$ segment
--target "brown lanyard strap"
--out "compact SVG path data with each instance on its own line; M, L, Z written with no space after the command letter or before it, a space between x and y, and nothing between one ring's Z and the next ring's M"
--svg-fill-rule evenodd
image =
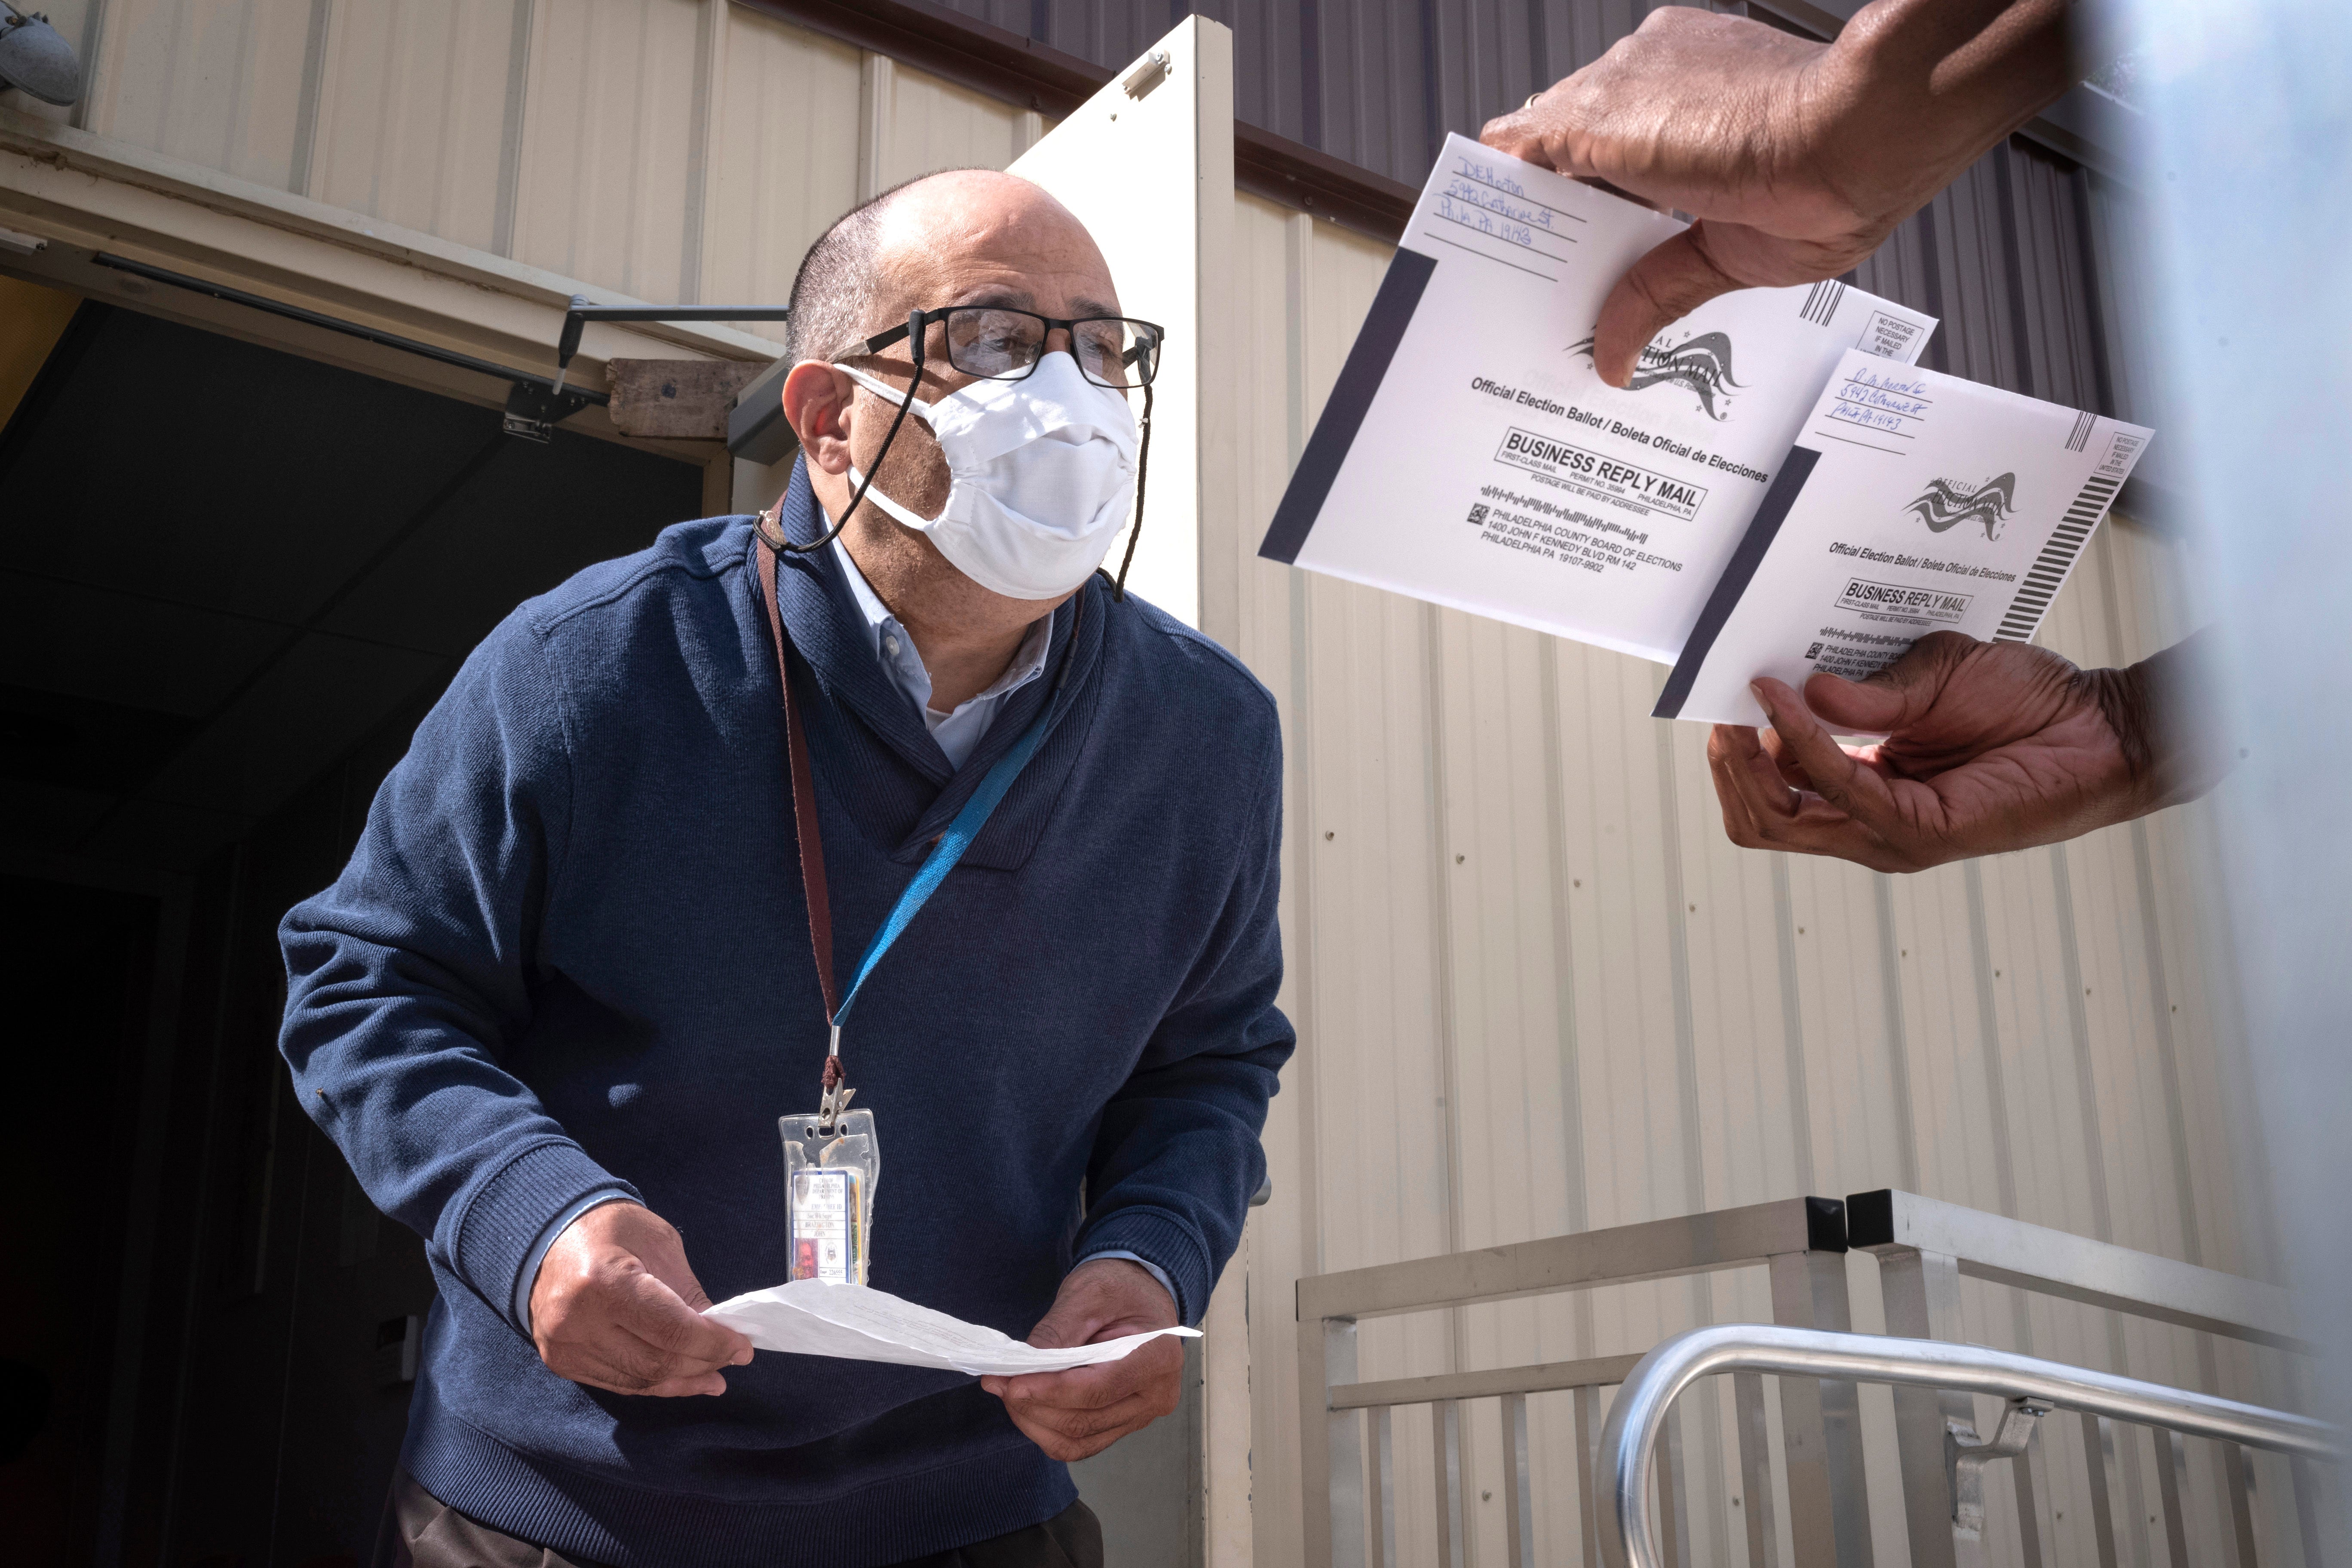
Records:
M790 774L798 849L815 964L829 1025L838 1014L838 995L833 970L833 943L828 890L810 753L802 716L791 695L791 679L776 589L779 558L761 528L755 528L760 585L777 659L787 731ZM825 1068L825 1088L833 1089L837 1078L837 1033Z

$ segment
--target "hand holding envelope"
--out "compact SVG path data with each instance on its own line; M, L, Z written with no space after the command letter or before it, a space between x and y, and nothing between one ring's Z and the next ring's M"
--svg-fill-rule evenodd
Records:
M1675 659L1839 356L1850 349L1907 368L1928 342L1935 318L1839 283L1733 294L1709 304L1644 350L1628 389L1608 386L1594 369L1594 323L1605 295L1627 266L1685 226L1669 217L1457 136L1450 137L1259 552L1279 561L1660 662Z
M1121 1360L1139 1346L1162 1336L1199 1337L1199 1330L1172 1327L1060 1349L1043 1349L1020 1342L994 1329L969 1322L868 1287L809 1279L740 1295L707 1310L706 1317L746 1334L756 1349L1008 1376L1070 1369Z
M1766 675L1795 687L1818 669L1856 679L1894 661L1923 636L1948 629L1988 641L2028 642L2147 444L2147 429L1915 367L1935 321L1837 282L1724 294L1643 348L1626 388L1606 385L1594 369L1594 321L1616 279L1684 226L1664 216L1458 137L1450 138L1259 552L1269 558L1673 666L1656 716L1751 725L1765 719L1748 683Z

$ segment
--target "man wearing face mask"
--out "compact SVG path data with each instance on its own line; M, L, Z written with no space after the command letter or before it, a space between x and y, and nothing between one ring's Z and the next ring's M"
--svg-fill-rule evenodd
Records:
M885 1166L860 1235L871 1286L1048 1346L1199 1321L1265 1171L1256 1138L1294 1034L1276 1008L1280 743L1273 701L1234 658L1097 571L1143 501L1158 328L1127 319L1092 238L1050 195L1014 176L970 171L917 181L848 216L812 248L794 287L783 406L804 454L771 513L691 522L522 606L474 653L380 793L344 875L283 923L290 986L282 1044L303 1102L379 1205L425 1235L438 1284L394 1496L401 1557L415 1563L1099 1564L1102 1541L1064 1468L1175 1407L1182 1353L1163 1337L1116 1363L1009 1379L763 1352L698 1309L811 1270L776 1141L870 1127Z

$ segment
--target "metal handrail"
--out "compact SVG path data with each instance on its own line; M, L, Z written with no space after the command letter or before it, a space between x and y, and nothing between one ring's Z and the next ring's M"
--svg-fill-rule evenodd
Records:
M1303 1278L1296 1283L1305 1568L1384 1568L1384 1525L1373 1522L1386 1484L1387 1407L1428 1402L1437 1413L1440 1449L1459 1434L1454 1402L1498 1395L1504 1403L1505 1499L1518 1500L1516 1478L1525 1473L1524 1397L1537 1390L1577 1390L1580 1442L1600 1426L1598 1387L1622 1378L1632 1360L1518 1367L1388 1383L1359 1383L1357 1335L1360 1320L1760 1266L1768 1272L1774 1317L1790 1324L1843 1331L1850 1323L1843 1207L1838 1200L1804 1196ZM1791 1379L1782 1386L1780 1418L1793 1462L1787 1472L1788 1518L1795 1552L1806 1564L1866 1563L1870 1530L1856 1395L1852 1384ZM1769 1487L1769 1449L1759 1377L1738 1380L1738 1464L1750 1489ZM1441 1514L1459 1518L1462 1499L1441 1479ZM1531 1528L1511 1537L1530 1551ZM1366 1436L1373 1447L1368 1496ZM1530 1561L1515 1546L1514 1565Z
M1667 1568L1646 1512L1654 1447L1675 1396L1698 1377L1736 1371L1919 1386L2005 1398L2032 1415L2057 1407L2325 1460L2342 1458L2336 1429L2309 1417L1973 1345L1749 1324L1702 1327L1665 1340L1647 1352L1628 1375L1606 1419L1592 1480L1600 1503L1601 1549L1611 1568Z

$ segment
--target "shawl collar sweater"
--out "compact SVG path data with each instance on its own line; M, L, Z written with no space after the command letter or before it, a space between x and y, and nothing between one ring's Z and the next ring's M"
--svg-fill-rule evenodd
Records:
M1072 1484L971 1380L952 1373L761 1353L715 1398L658 1400L604 1394L549 1373L514 1317L517 1276L548 1222L598 1189L626 1190L678 1226L699 1281L715 1300L788 1277L778 1118L811 1110L827 1040L793 839L775 658L755 577L749 517L688 522L520 607L475 651L379 792L346 871L282 922L290 994L281 1042L304 1104L379 1205L425 1236L437 1282L403 1460L420 1484L465 1514L572 1558L615 1564L883 1565L1021 1529L1066 1507ZM1228 653L1131 595L1118 604L1097 579L1056 614L1045 676L1015 690L963 768L954 769L875 659L841 572L826 552L784 558L778 590L814 755L840 973L846 976L938 833L1049 701L1061 717L969 852L874 974L844 1035L844 1055L879 1132L872 1283L1021 1338L1047 1309L1073 1257L1122 1250L1166 1273L1185 1321L1198 1321L1265 1168L1256 1139L1294 1035L1276 1007L1280 744L1272 700ZM797 468L781 515L796 542L816 538L821 516Z

